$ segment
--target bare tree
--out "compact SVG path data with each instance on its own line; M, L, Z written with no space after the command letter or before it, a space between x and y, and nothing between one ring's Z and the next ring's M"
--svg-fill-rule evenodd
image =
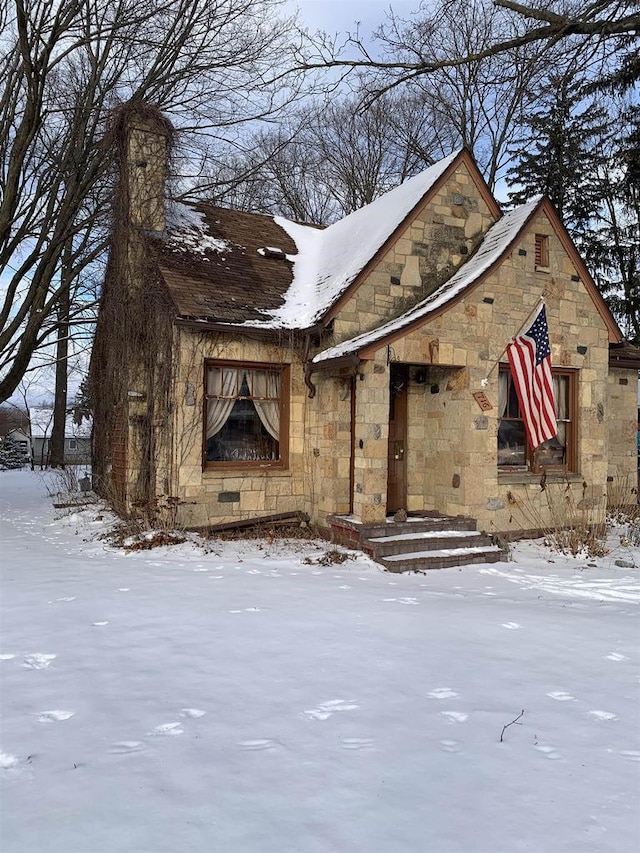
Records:
M229 138L244 121L271 116L291 90L263 85L267 70L280 67L292 42L289 20L277 18L278 0L54 0L5 0L0 11L0 196L0 401L11 395L26 370L33 352L49 338L59 322L65 330L88 305L80 283L80 273L104 255L111 159L102 142L109 112L120 102L148 100L168 112L181 132L216 132ZM70 298L70 310L57 314L60 301Z
M423 97L404 94L384 96L365 110L358 96L336 98L308 104L294 113L276 130L263 131L255 136L247 150L224 164L224 168L208 175L197 188L199 194L206 193L230 206L281 214L295 220L326 224L359 208L432 163L440 156L438 117Z
M356 35L347 39L347 46L355 47L359 55L355 58L344 57L336 47L335 41L325 38L316 39L300 53L296 67L308 70L333 68L348 73L355 69L377 71L376 88L372 90L374 98L382 92L442 69L460 67L532 45L539 45L546 49L562 44L571 48L588 42L604 44L608 53L628 49L624 39L636 36L640 27L640 11L636 0L595 0L585 3L574 0L532 0L524 4L511 0L491 0L491 5L505 13L501 19L503 23L485 43L477 45L472 50L459 53L443 44L443 51L423 50L406 38L407 32L416 31L416 22L408 22L391 13L388 25L380 27L377 35L383 49L388 48L382 58L372 55L369 47ZM421 7L417 25L425 32L438 29L442 16L448 14L451 0L441 0L432 7Z

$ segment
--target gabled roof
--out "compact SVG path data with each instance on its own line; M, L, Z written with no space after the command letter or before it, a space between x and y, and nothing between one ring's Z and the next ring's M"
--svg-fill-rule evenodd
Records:
M522 230L539 205L541 200L537 199L506 214L489 229L475 254L457 270L455 274L425 299L398 317L369 332L364 333L327 349L315 356L313 360L316 364L320 362L353 354L363 349L386 339L398 332L404 332L411 326L424 321L447 305L498 263Z
M292 258L294 278L284 306L276 315L283 323L288 322L292 315L305 318L306 325L310 325L319 320L354 282L359 274L445 173L461 152L455 152L362 208L357 210L320 232L278 217L274 220L293 237L298 247L298 254Z
M536 213L543 209L550 220L580 273L584 283L605 323L609 329L610 339L621 341L622 336L616 323L549 200L543 197L538 198L507 213L490 227L474 255L465 263L439 288L418 304L398 317L368 332L361 334L318 353L312 361L316 365L350 355L361 354L369 356L371 352L407 333L413 328L440 314L500 264Z
M53 425L53 409L48 407L31 407L29 410L31 433L32 438L50 438ZM65 438L89 438L91 434L91 421L86 419L82 420L81 424L76 423L72 415L68 414L65 420Z
M374 201L325 229L293 222L284 218L229 210L202 203L194 204L173 203L168 210L166 232L161 239L149 238L156 248L159 268L180 317L244 327L268 329L306 329L318 322L357 279L359 275L464 152L457 152L430 167Z

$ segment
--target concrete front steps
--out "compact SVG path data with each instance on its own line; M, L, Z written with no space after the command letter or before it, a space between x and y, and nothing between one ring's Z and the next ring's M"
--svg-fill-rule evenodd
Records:
M391 518L380 524L364 524L349 516L335 516L330 519L333 540L348 546L361 549L392 572L422 571L476 563L491 563L506 559L506 551L492 542L489 536L476 530L476 521L470 518L433 515L410 516L405 522L396 522Z

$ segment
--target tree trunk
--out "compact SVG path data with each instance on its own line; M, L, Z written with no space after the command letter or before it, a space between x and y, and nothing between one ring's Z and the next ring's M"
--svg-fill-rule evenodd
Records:
M52 468L65 468L65 433L67 409L69 319L70 305L70 285L72 258L72 246L69 238L64 248L62 260L62 280L65 285L61 294L58 307L58 326L56 348L55 391L53 422L50 443L49 463Z

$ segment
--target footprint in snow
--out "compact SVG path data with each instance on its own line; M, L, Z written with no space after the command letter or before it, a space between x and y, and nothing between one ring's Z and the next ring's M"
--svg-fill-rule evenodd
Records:
M277 742L269 739L258 739L254 740L239 742L238 745L243 751L264 751L273 749L277 747Z
M117 592L118 591L122 592L126 592L130 591L130 588L118 588Z
M443 751L452 753L456 753L460 751L460 747L457 741L451 740L441 740L440 744Z
M636 750L622 750L619 754L627 760L636 762L640 762L640 751Z
M501 627L513 630L521 628L520 624L513 622L508 622L506 623L502 623Z
M184 708L179 711L179 716L194 719L200 718L206 714L206 711L194 708Z
M354 750L364 750L373 749L374 745L374 740L367 738L342 738L340 744L343 749Z
M22 666L25 668L38 669L46 669L56 657L56 654L51 654L33 653L35 654L26 655L23 660Z
M110 754L129 754L139 752L144 750L145 746L143 742L135 741L121 741L113 744L109 751Z
M468 714L464 712L454 711L442 711L441 715L455 722L461 723L465 722L468 718Z
M549 697L557 701L575 701L575 697L571 694L567 692L561 691L556 691L545 694Z
M14 767L18 764L18 759L14 756L7 753L0 752L0 769L10 769Z
M400 598L387 598L382 600L385 602L396 602L405 605L417 605L419 601L415 598L411 597L404 597Z
M606 721L612 721L618 719L617 715L611 712L600 710L593 710L588 712L590 715L599 720Z
M15 658L17 656L14 654L0 654L0 660L10 660Z
M76 600L76 596L70 596L68 597L61 597L57 599L56 600L56 601L65 602L70 602Z
M326 720L336 712L355 710L360 707L351 700L335 699L322 703L316 708L304 711L304 714L309 718L317 720Z
M560 754L555 747L537 744L533 747L542 754L546 758L552 760L556 760L561 758Z
M73 711L57 710L41 711L37 717L37 722L46 723L64 721L69 719L74 716L75 712Z
M457 697L459 694L451 689L447 687L437 688L427 694L428 697L440 700L444 699Z
M151 731L147 732L147 736L171 736L180 735L185 733L181 722L171 722L156 726Z
M618 662L630 660L628 657L620 653L612 652L606 656L607 659Z
M107 621L98 621L91 624L96 627L102 627L107 625L110 623Z

